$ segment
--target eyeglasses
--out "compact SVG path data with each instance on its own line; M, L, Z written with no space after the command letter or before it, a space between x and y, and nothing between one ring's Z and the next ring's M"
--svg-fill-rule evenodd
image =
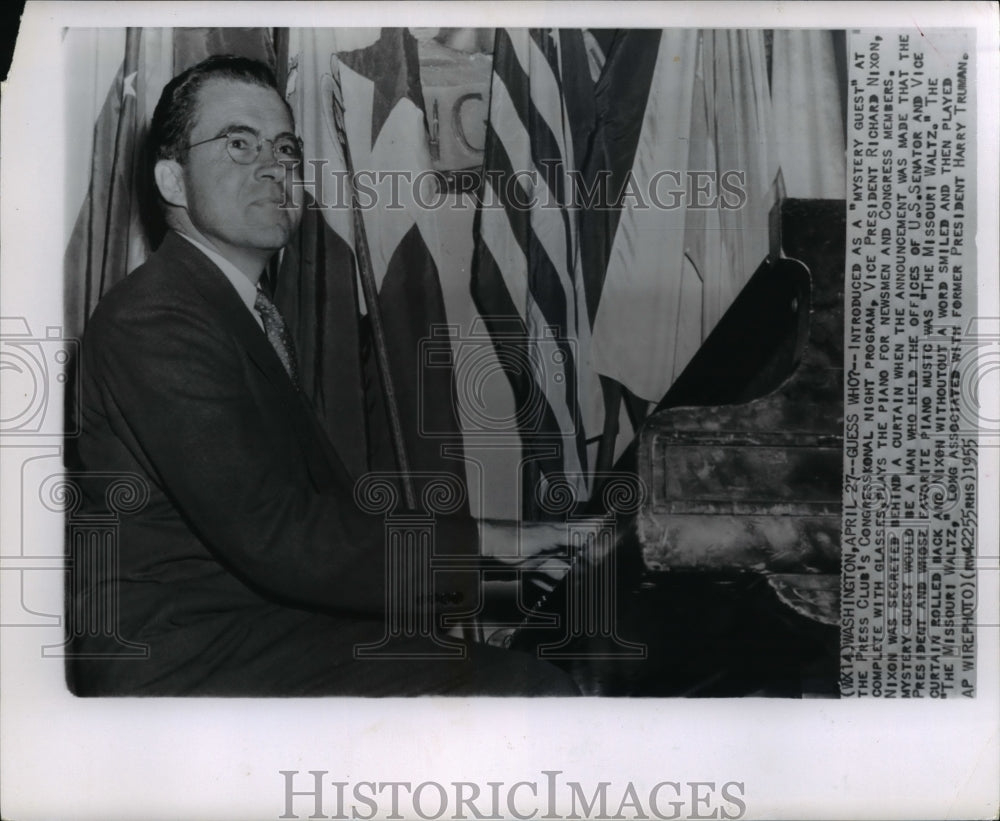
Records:
M220 140L226 140L226 149L232 160L240 165L249 165L257 160L264 143L270 143L274 157L280 163L286 165L295 165L302 161L302 142L300 138L289 134L280 135L273 140L263 139L253 131L241 129L227 132L212 138L189 144L188 149Z

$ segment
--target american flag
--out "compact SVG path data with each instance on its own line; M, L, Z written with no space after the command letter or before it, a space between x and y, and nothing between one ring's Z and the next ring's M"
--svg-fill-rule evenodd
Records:
M476 219L472 291L513 389L522 450L522 519L546 518L543 501L549 489L572 493L580 503L589 497L591 461L587 437L600 434L601 410L599 381L588 365L590 331L581 255L578 211L572 207L573 173L577 168L575 127L590 127L592 123L570 116L571 95L584 79L583 94L593 95L591 63L581 30L497 30L480 208Z
M773 202L775 167L763 33L759 32L705 32L693 29L603 31L502 30L497 33L472 286L473 296L508 375L522 419L523 518L546 518L538 503L547 494L572 492L580 503L595 493L595 477L598 439L607 453L620 450L651 405L659 402L768 251L767 214ZM690 173L706 178L733 168L745 179L746 208L691 206ZM628 419L610 398L617 392L625 401ZM674 180L675 206L665 190L664 180Z

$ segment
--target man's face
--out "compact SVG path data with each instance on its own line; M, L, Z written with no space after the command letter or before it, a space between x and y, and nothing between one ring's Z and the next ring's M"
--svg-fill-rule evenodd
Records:
M236 129L250 130L265 140L255 161L246 165L238 164L229 155L224 138L190 148L183 166L183 177L188 216L193 226L226 256L228 250L241 254L260 252L264 256L286 245L301 220L301 208L292 208L293 196L291 176L275 158L271 141L280 135L294 133L294 127L285 104L274 89L229 80L210 80L199 90L197 109L188 144L194 144Z

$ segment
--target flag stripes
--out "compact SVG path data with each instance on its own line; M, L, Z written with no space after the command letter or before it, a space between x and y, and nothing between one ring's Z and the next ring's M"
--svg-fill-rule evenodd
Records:
M585 363L590 332L583 289L576 213L571 206L573 193L569 173L575 166L572 135L563 92L562 40L581 36L580 32L515 31L497 30L481 199L474 232L477 238L472 281L473 296L491 334L514 394L525 461L522 476L522 518L546 518L537 496L554 481L564 488L567 476L579 502L587 500L589 463L587 448L588 421L599 431L590 409L598 405L588 393ZM575 70L589 72L583 47L577 50L584 60Z

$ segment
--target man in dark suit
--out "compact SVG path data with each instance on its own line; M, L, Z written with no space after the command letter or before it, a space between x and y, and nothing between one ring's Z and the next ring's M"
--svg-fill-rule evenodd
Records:
M263 695L451 693L570 694L575 688L561 672L528 656L472 644L463 660L360 660L354 647L379 641L385 630L385 521L356 507L353 482L297 386L294 356L278 312L257 285L268 260L292 238L302 215L293 200L292 175L301 157L291 113L266 66L243 58L214 57L177 76L164 90L153 117L150 135L157 187L170 231L153 256L102 299L87 328L79 370L82 390L81 432L75 451L84 491L83 513L106 513L109 486L118 477L133 476L149 491L146 505L120 518L118 566L70 562L69 622L103 602L116 600L118 635L150 649L146 659L121 658L115 640L99 632L75 630L68 667L69 685L79 695ZM436 519L437 553L476 554L477 524L468 519ZM475 604L478 579L454 575L425 599L424 607L469 609ZM397 642L396 655L419 655L436 646L427 636Z

